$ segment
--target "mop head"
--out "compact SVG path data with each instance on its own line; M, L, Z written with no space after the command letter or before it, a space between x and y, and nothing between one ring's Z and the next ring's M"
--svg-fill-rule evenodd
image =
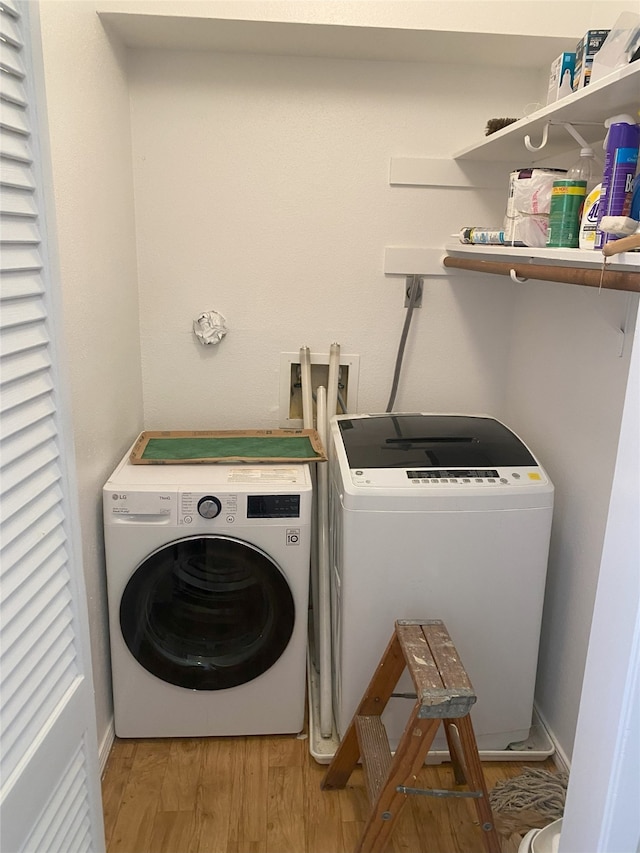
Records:
M566 773L552 773L541 768L527 768L522 775L497 783L489 795L497 829L500 834L508 838L514 834L522 836L532 828L541 828L563 816L568 778Z

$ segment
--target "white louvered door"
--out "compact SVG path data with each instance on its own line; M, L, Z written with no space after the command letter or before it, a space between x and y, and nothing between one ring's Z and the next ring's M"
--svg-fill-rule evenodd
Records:
M47 233L45 180L47 172L44 113L36 95L42 90L40 56L31 46L31 35L37 27L37 6L13 0L0 0L0 426L0 852L5 853L69 853L104 850L103 831L86 606L81 568L72 455L68 424L56 349L57 320L56 273L52 260L53 227Z

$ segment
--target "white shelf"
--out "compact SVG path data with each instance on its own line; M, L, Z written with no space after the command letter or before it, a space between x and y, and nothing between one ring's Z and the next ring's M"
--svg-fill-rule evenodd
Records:
M472 245L453 242L446 245L445 252L451 255L471 257L481 260L494 261L514 260L519 262L585 268L601 268L604 257L600 251L563 248L527 248L484 245ZM607 259L607 268L614 270L640 272L640 252L625 252Z
M461 10L444 8L435 16L419 4L327 3L325 13L314 12L312 3L245 2L231 3L196 3L143 0L123 2L100 0L98 10L99 18L127 47L181 50L201 50L262 55L281 55L346 59L460 64L462 56L466 64L488 67L544 69L563 51L575 44L575 35L567 32L550 35L540 19L527 22L526 33L513 28L526 26L514 20L515 13L507 8L503 32L476 32L468 29L468 22L460 21Z
M637 116L640 103L640 61L636 61L591 84L579 92L574 93L487 137L478 143L467 147L453 155L455 160L469 160L513 162L518 161L522 166L531 165L543 159L576 150L577 143L564 128L554 124L562 122L573 123L580 134L590 143L602 142L605 134L604 120L608 117L622 112ZM524 136L530 135L532 145L539 145L546 125L550 121L554 123L549 129L548 143L540 152L529 152L524 145ZM582 122L593 123L593 126L579 124Z
M609 116L624 112L636 117L640 100L640 61L619 70L575 93L485 138L479 143L454 154L454 159L461 163L487 162L507 164L516 162L531 165L540 160L575 150L577 143L560 123L573 123L587 142L595 143L605 136L604 120ZM527 263L584 269L597 269L602 266L603 256L599 250L524 248L465 244L451 242L444 248L447 254L487 261ZM385 274L416 274L437 275L441 259L436 259L436 250L417 247L387 248L385 255ZM608 270L640 273L640 252L627 252L607 259ZM425 183L420 160L402 160L402 184ZM524 145L524 137L529 134L532 145L540 145L545 127L550 123L547 145L537 153L528 151Z
M563 267L598 269L602 266L603 256L600 251L575 249L527 248L463 244L458 242L450 242L443 249L424 247L386 247L385 252L384 271L386 275L406 276L415 275L442 277L456 274L453 270L443 267L444 255L464 256L487 261L512 261L522 263L542 264ZM606 260L608 269L622 271L640 272L640 252L626 252Z

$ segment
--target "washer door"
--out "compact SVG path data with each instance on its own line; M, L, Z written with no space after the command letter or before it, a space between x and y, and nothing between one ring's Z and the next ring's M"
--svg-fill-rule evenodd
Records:
M120 624L124 639L129 649L143 667L162 680L182 687L199 690L214 690L234 687L252 680L270 668L280 657L289 643L295 622L295 606L289 586L277 564L263 551L243 541L223 536L199 536L175 541L155 551L138 566L125 588L120 604Z

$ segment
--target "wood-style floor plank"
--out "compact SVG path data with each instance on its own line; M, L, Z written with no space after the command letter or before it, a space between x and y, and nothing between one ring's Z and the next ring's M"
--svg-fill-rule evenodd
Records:
M204 746L203 739L179 738L170 743L166 770L161 791L159 810L163 812L175 812L186 811L193 812L199 781Z
M107 853L352 853L363 829L369 806L361 768L356 768L344 790L322 791L319 787L327 767L317 764L308 751L308 740L294 736L136 740L115 742L102 780ZM388 846L388 853L482 853L482 832L470 798L409 797ZM455 788L450 764L423 767L414 786L428 788ZM483 767L488 788L523 771L527 764L516 762L486 762ZM515 853L518 843L505 839L502 853ZM553 771L552 760L535 764Z
M137 742L137 746L109 843L109 853L135 853L153 850L152 841L155 820L159 809L161 792L169 756L169 751L166 742L142 740Z
M259 737L236 738L237 749L232 751L232 792L229 847L227 853L265 853L266 843L268 782L268 739Z
M306 824L306 853L326 853L331 850L337 853L346 853L344 849L339 797L337 791L328 792L330 796L318 796L322 779L326 771L326 766L320 765L308 756L305 746L305 759L303 767L305 774L305 805L304 816Z
M105 830L105 836L107 840L111 838L132 766L135 753L136 742L116 741L109 756L105 770L105 780L109 779L108 784L104 783L102 795Z
M158 811L154 821L151 839L151 849L156 853L198 853L198 840L195 811Z
M306 845L305 822L299 818L304 814L305 801L304 776L302 766L269 767L268 778L267 842L264 853L279 853L283 850L296 849L304 852Z
M233 757L238 748L230 739L220 738L204 739L201 769L195 804L198 842L197 853L227 853L229 846L230 820L232 812L232 801L233 795L232 780L234 764Z

